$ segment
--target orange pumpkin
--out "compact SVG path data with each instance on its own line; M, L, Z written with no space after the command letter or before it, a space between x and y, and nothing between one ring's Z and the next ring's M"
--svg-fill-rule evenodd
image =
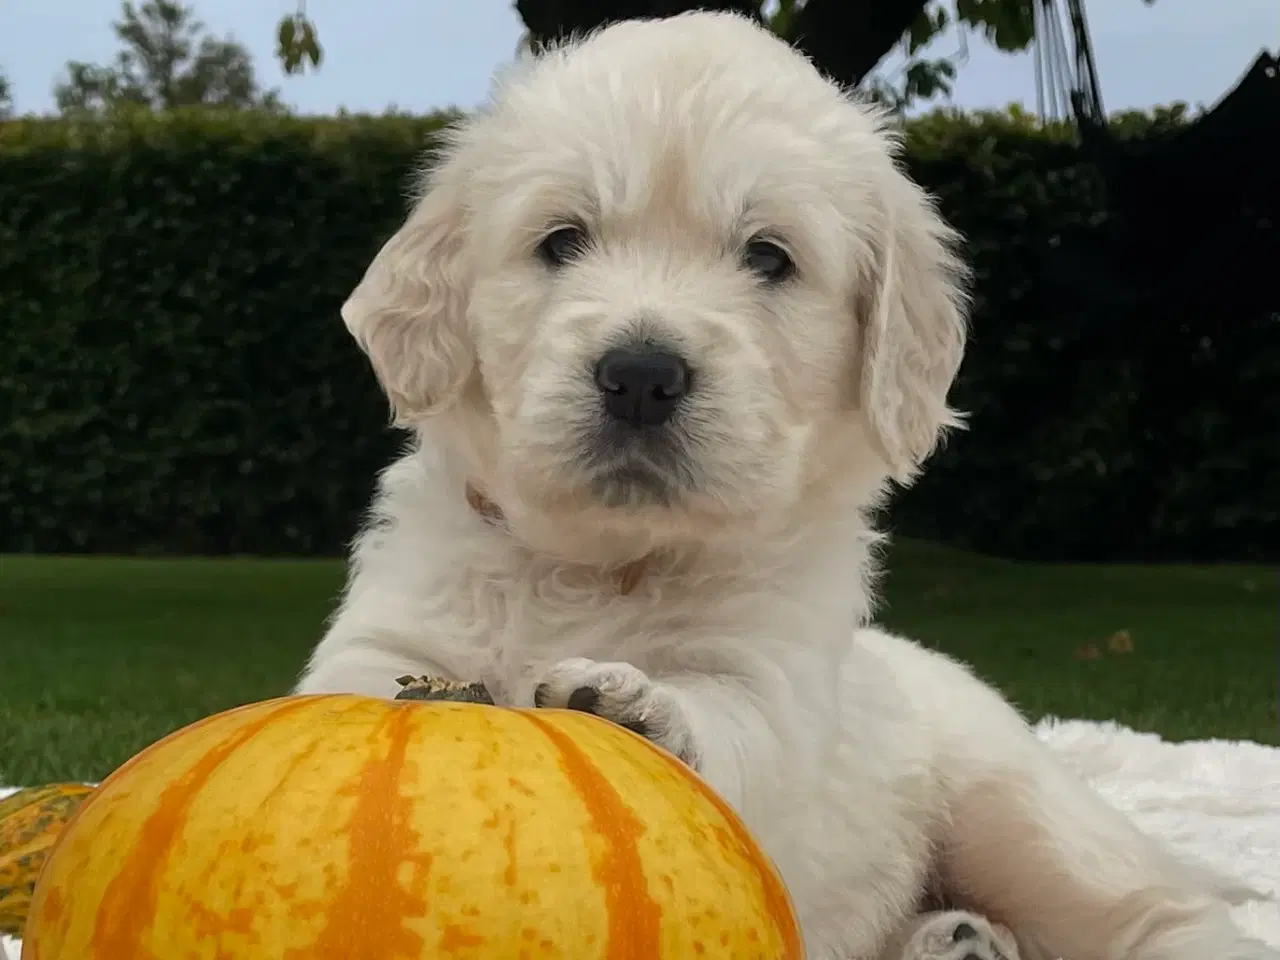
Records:
M750 960L797 960L805 955L789 898L776 872L731 810L682 763L630 732L582 712L514 709L455 702L385 701L349 695L290 697L242 707L193 724L150 747L120 768L83 804L49 859L35 890L22 960L555 960L688 960L701 956Z

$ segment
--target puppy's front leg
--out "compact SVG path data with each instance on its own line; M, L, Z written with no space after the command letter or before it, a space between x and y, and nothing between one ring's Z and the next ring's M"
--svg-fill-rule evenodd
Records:
M316 649L294 689L296 694L351 693L390 699L402 689L396 679L403 676L444 676L453 679L448 672L425 657L412 657L372 642L356 639L344 642L327 637Z
M443 631L432 631L415 618L406 616L400 612L413 609L413 605L374 589L351 593L323 639L316 646L294 689L295 694L349 693L391 699L402 690L397 678L404 676L436 676L453 680L476 681L483 679L484 661L465 644L452 641Z
M535 706L577 709L595 714L643 735L692 767L730 804L746 815L755 798L748 796L750 785L786 782L789 778L778 769L804 760L795 752L784 758L776 720L772 722L743 683L737 677L689 672L673 672L654 678L631 664L574 658L559 662L543 676L535 691Z
M619 662L598 662L583 658L570 658L555 664L536 687L534 697L536 708L557 707L591 713L635 732L668 751L696 770L700 767L701 759L685 699L673 686L655 681L631 664Z
M428 675L469 682L489 681L488 670L491 659L488 648L476 639L483 632L460 633L450 629L455 622L448 617L437 620L411 584L382 583L388 576L386 560L379 561L377 540L371 539L359 546L354 575L339 609L322 640L316 646L293 691L298 694L351 693L390 699L400 693L399 677ZM490 693L497 697L503 692L490 687Z

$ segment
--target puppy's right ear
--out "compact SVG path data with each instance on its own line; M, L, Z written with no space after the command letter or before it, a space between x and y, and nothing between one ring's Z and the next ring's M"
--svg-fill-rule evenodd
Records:
M448 404L461 391L475 364L465 318L470 280L464 258L464 214L454 171L442 169L400 230L385 243L340 311L345 324L367 356L388 399L397 425L408 425Z
M957 252L958 235L940 219L926 193L896 171L882 191L885 202L881 234L878 238L873 277L861 311L864 331L861 379L861 403L871 431L897 481L906 485L913 479L946 430L963 425L963 416L948 405L948 394L961 362L966 338L967 271Z

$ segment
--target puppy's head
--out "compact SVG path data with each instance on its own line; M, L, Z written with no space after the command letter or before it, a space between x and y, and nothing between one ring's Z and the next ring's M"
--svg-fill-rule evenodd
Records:
M349 328L368 354L400 422L450 438L479 482L517 524L672 540L784 522L842 488L869 498L889 477L908 482L956 416L945 400L964 347L961 269L950 248L952 237L922 192L895 167L892 141L881 119L822 78L806 60L746 18L697 12L665 20L625 22L518 65L499 82L489 106L453 131L404 227L384 246L342 311Z

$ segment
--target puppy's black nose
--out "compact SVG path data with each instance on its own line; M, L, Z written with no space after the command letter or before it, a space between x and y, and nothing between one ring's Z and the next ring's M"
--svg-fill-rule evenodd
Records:
M689 389L690 371L684 360L674 353L656 349L641 350L619 348L609 350L600 359L595 370L595 379L603 397L605 409L612 418L638 426L657 426L668 420Z

